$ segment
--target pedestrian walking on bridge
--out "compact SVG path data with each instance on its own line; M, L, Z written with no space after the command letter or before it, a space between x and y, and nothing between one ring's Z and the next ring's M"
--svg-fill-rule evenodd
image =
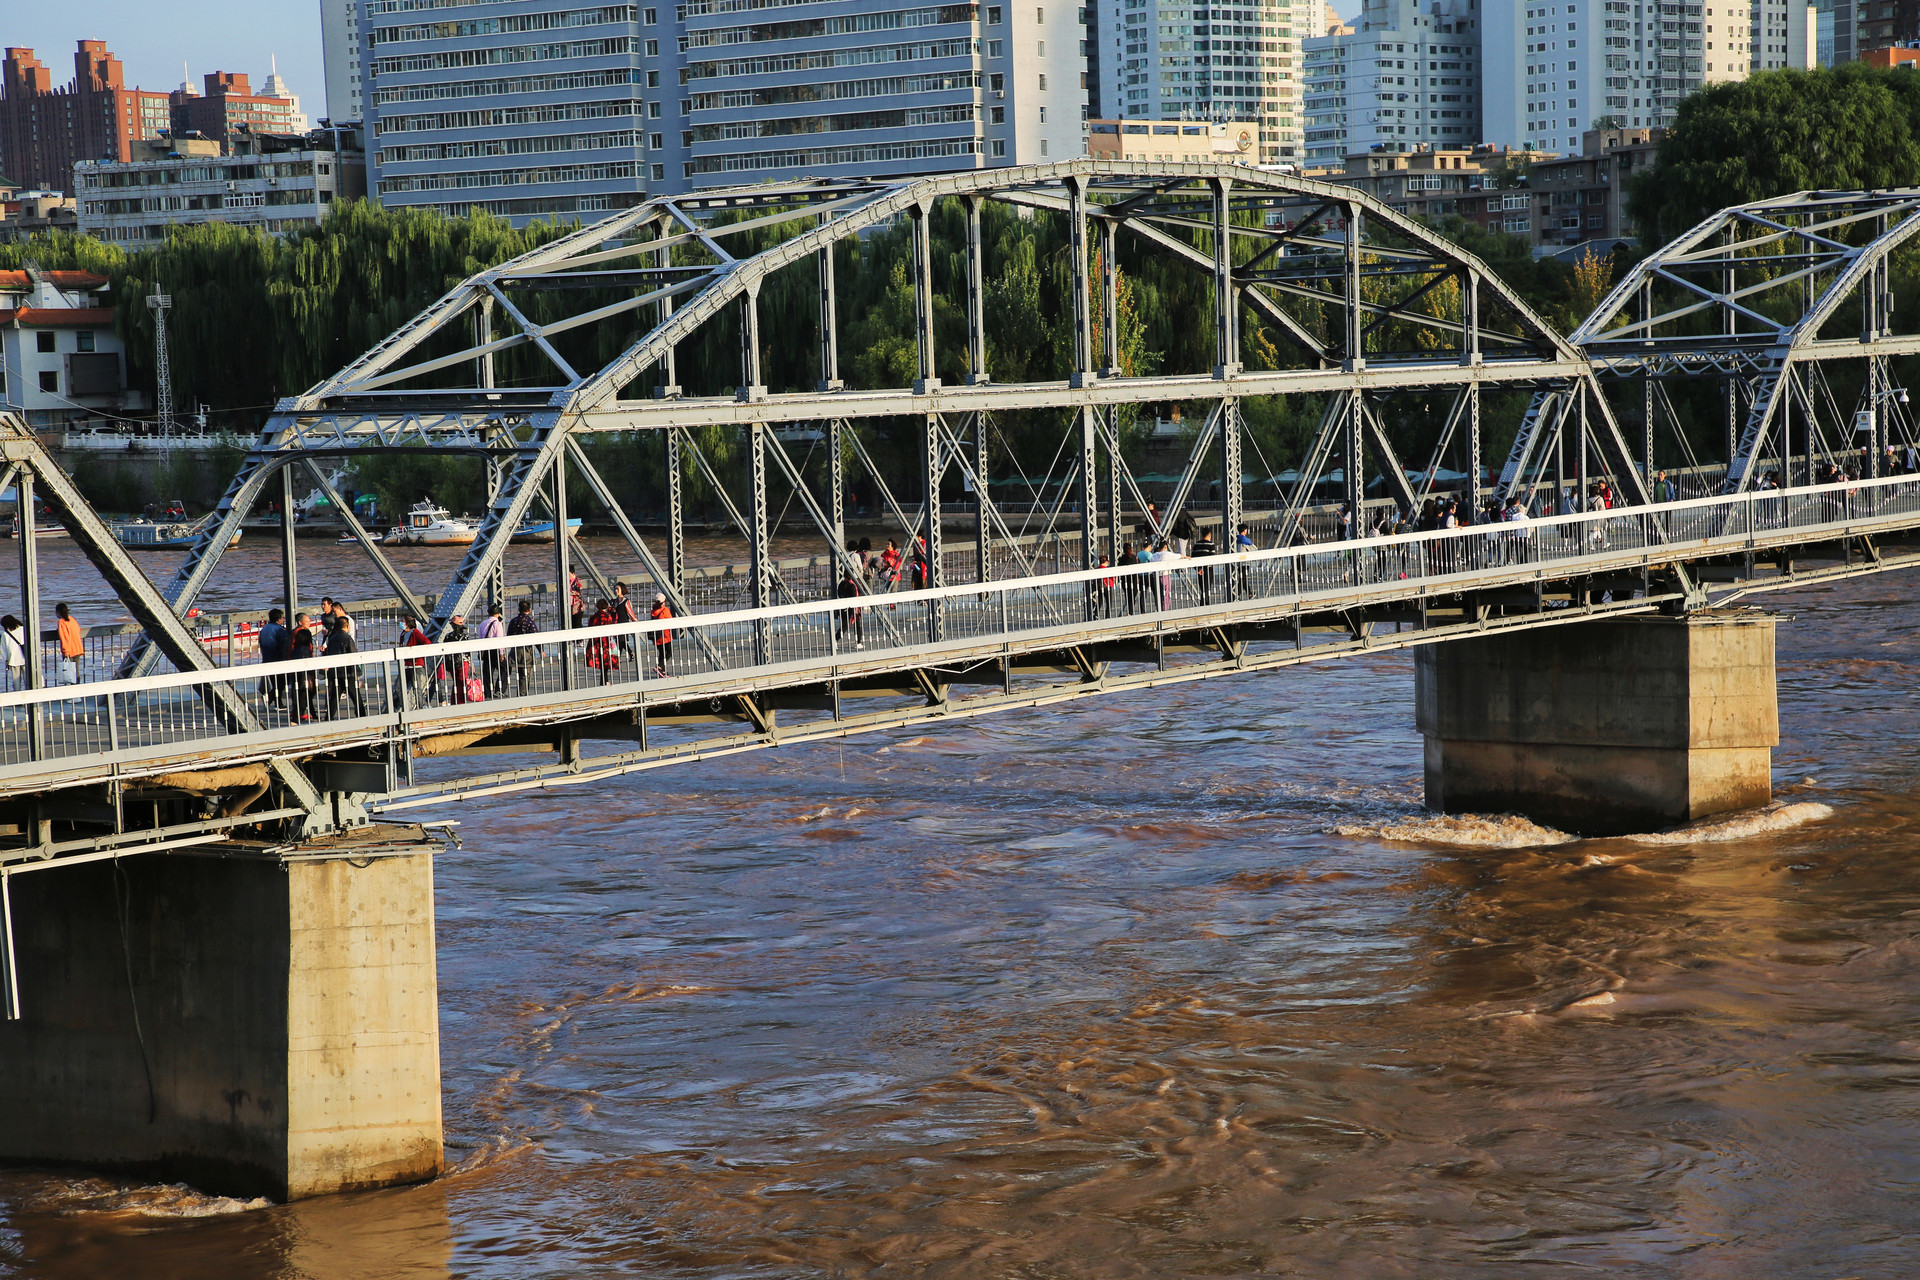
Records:
M673 635L672 630L663 628L654 637L657 661L655 671L656 677L665 678L671 658ZM663 594L656 594L649 617L654 621L671 620L675 615Z
M60 657L60 683L69 685L81 683L80 662L84 654L84 639L79 624L72 617L67 603L61 602L55 605L57 621L56 627Z
M530 644L517 645L513 651L512 664L517 677L518 691L521 697L528 697L531 672L538 647ZM512 638L538 633L538 627L531 600L522 599L519 604L517 614L507 627L507 634Z

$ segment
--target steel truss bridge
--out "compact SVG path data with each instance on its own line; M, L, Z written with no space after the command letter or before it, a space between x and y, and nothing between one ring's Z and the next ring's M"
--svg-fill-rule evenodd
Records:
M763 747L1621 612L1690 609L1812 580L1902 567L1920 556L1920 476L1886 473L1916 440L1891 361L1920 349L1891 298L1887 256L1920 226L1920 191L1813 193L1722 211L1634 268L1568 340L1459 246L1355 191L1239 167L1081 161L935 177L772 184L651 200L463 282L370 352L274 412L174 581L152 585L21 422L0 423L1 486L50 505L135 619L130 642L88 658L100 680L52 688L46 661L0 703L0 908L7 875L82 860L250 839L276 849L475 795L562 784ZM241 522L262 501L289 500L301 469L327 492L336 460L398 451L471 457L489 478L482 532L428 607L335 494L335 505L395 594L392 610L359 615L360 654L264 668L189 618ZM562 590L539 590L540 635L395 650L399 610L430 620L432 635L512 594L501 561L510 533L543 510L566 530L575 476L676 614L674 621L568 632ZM1010 206L1061 236L1071 318L1068 365L1043 382L996 381L986 284L998 269L982 226L990 204ZM854 389L844 379L836 246L904 227L914 319L911 385ZM843 598L780 572L770 534L782 506L799 509L844 571L849 482L861 484L928 565L925 589ZM1191 270L1202 283L1212 366L1142 375L1122 368L1128 264L1150 255ZM1069 522L1075 564L1040 565L990 497L998 417L1056 422L1063 467L1046 526ZM1515 498L1533 519L1399 536L1308 537L1334 527L1324 496L1363 512L1371 476L1395 506L1418 507L1451 463L1468 507ZM1290 394L1321 408L1289 491L1260 519L1246 512L1243 405ZM1128 535L1161 536L1212 487L1223 532L1257 524L1256 550L1170 564L1095 568ZM695 476L718 498L745 551L735 598L690 600L683 486ZM1126 424L1142 405L1197 409L1190 461L1159 512L1124 458ZM588 447L604 432L656 442L668 509L662 547L643 539ZM1688 462L1701 402L1724 414L1728 447L1708 492L1672 493L1654 468L1656 436ZM815 300L808 332L762 328L762 292L798 280ZM722 339L739 354L726 386L683 384L678 355ZM580 570L605 594L609 580L577 537L559 537L549 586ZM19 538L24 618L44 621L32 521ZM970 491L976 517L966 542L942 535L941 494ZM906 468L876 457L873 432L902 427L918 446ZM805 386L768 381L773 351L813 362ZM1489 435L1516 433L1496 486L1480 482ZM283 600L301 600L293 528L282 525ZM937 315L965 317L959 349L936 350ZM1584 511L1578 495L1607 478L1623 503ZM737 480L713 449L716 439L745 446ZM782 441L798 428L826 445L803 458ZM1829 465L1853 466L1857 479L1821 484ZM1483 424L1482 397L1506 416ZM470 672L487 696L462 696Z

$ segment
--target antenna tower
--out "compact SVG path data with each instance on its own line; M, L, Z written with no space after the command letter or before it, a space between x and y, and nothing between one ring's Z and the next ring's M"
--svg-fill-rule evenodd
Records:
M160 432L164 435L171 435L173 427L172 394L167 329L168 313L172 304L170 295L157 292L146 298L148 309L153 313L155 325L156 389L156 408Z

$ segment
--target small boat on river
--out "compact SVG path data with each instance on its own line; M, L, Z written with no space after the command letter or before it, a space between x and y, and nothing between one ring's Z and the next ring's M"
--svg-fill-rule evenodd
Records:
M158 522L142 520L111 525L112 532L121 545L130 549L187 549L193 546L214 515L210 514L197 520ZM242 535L237 529L227 546L238 544Z
M453 516L447 510L428 499L414 504L409 510L404 524L393 527L382 541L383 545L401 546L471 545L479 532L476 523L464 517Z
M547 544L555 541L555 525L552 520L540 521L525 519L509 540L514 544ZM582 525L582 518L574 517L567 521L569 533L577 536Z

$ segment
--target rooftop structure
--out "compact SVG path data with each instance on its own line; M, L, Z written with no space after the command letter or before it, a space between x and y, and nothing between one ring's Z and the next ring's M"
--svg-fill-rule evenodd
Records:
M1203 161L1253 164L1258 134L1257 124L1252 121L1220 122L1121 120L1090 120L1086 153L1096 158L1169 162Z

